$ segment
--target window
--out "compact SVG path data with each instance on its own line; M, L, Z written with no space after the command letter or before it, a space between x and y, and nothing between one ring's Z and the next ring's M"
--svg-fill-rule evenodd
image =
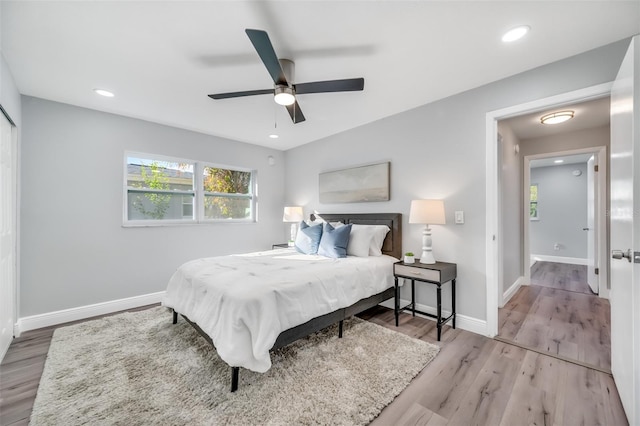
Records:
M128 153L126 157L124 219L126 225L151 225L178 223L196 223L233 220L238 221L253 221L255 209L255 173L251 171L212 165L188 160L170 159L154 155Z
M220 168L205 165L203 175L204 209L204 217L207 219L251 219L252 203L252 196L251 192L252 172Z
M538 220L538 186L537 184L534 184L530 185L530 220Z

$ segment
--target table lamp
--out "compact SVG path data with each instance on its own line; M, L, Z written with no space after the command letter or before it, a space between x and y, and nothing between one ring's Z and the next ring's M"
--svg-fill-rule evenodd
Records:
M443 200L424 199L426 200L412 200L410 210L409 223L422 224L426 225L423 231L422 244L422 253L420 257L420 263L427 264L432 264L436 263L432 250L432 242L430 225L441 224L446 224L445 215L444 204Z
M291 226L290 235L290 239L288 243L289 246L294 246L295 242L297 230L297 224L304 219L303 208L299 206L289 206L285 207L284 206L283 222L292 222Z

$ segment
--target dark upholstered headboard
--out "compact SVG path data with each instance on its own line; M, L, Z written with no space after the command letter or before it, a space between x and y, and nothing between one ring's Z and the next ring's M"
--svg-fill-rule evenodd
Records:
M325 221L332 222L341 222L345 224L382 225L386 225L390 228L390 232L386 236L382 248L383 253L394 257L398 259L402 259L402 215L399 213L351 213L347 214L329 213L318 213ZM315 218L315 214L311 214L311 220Z

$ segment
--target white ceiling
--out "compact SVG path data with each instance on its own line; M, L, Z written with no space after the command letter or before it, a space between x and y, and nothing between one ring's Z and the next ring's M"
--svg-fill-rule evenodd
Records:
M587 163L590 158L595 154L592 153L583 154L567 155L544 158L530 161L530 168L535 168L553 166L558 166L562 165L575 164ZM562 160L562 163L556 163L555 160Z
M21 94L92 108L279 149L288 149L500 79L640 33L640 1L391 1L69 1L5 1L1 1L1 48ZM299 95L299 104L308 121L294 125L283 107L277 106L270 95L215 101L205 96L210 93L269 88L273 83L243 30L249 28L267 30L279 57L296 61L296 83L343 78L365 77L364 92ZM521 24L532 26L528 37L507 46L499 40L504 31ZM115 98L101 98L91 91L97 87L115 91ZM274 131L280 135L279 139L268 139Z
M533 139L558 134L566 133L593 128L600 127L609 123L610 119L610 99L608 96L603 98L580 103L547 109L540 111L503 120L502 122L510 127L519 140ZM554 112L565 111L569 110L574 112L574 117L566 122L557 124L541 124L540 118L545 115Z

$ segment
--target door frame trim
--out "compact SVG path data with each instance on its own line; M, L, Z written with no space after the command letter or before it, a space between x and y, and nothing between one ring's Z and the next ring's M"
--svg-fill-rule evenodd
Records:
M599 98L610 95L613 82L609 82L593 86L492 111L486 112L486 216L485 240L486 254L486 315L487 323L486 336L493 337L498 334L498 308L502 297L500 293L499 278L503 260L499 254L502 253L500 225L501 221L499 205L499 192L501 185L499 174L498 128L497 124L499 120L538 111L547 108L559 107L570 104Z
M529 220L529 198L531 169L530 164L532 160L579 154L595 154L599 170L596 178L597 182L597 188L594 201L596 214L596 243L598 250L596 257L597 262L596 267L600 268L598 278L599 297L609 298L608 261L608 251L607 247L608 237L606 222L607 205L606 201L607 179L607 151L606 146L596 146L591 147L525 156L523 168L524 175L523 200L524 205L523 252L524 275L526 282L530 282L531 276L529 264L531 255L530 250Z

